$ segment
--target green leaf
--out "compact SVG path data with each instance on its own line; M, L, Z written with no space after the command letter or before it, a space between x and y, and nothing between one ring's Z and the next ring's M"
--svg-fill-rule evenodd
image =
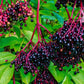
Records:
M13 80L12 80L7 84L13 84ZM15 81L15 84L21 84L17 81Z
M84 71L84 61L82 59L81 62L80 66L82 66L82 70Z
M3 1L3 4L5 4L6 3L6 0L4 0ZM11 1L9 0L7 0L8 2L9 3L11 4ZM2 0L1 0L0 3L2 1Z
M29 84L30 82L31 77L31 73L29 71L29 73L25 75L24 72L23 68L20 69L20 73L22 80L22 82L26 83L24 84Z
M19 28L18 27L18 26L14 25L13 27L15 32L16 32L16 33L19 38L21 33Z
M0 48L0 52L3 52L4 50L4 48Z
M43 26L45 26L51 33L53 31L53 27L49 24L43 24Z
M54 12L53 13L54 15L61 24L65 23L64 22L64 18L62 17L58 14Z
M51 12L48 10L40 10L40 12L38 13L45 15L51 15Z
M8 64L4 65L6 64L0 66L0 78L1 76L5 70L10 64ZM3 72L2 73L2 71L3 71Z
M60 71L57 69L56 68L52 62L51 62L48 68L51 73L55 79L56 80L58 81L56 82L62 82L66 74L64 71Z
M43 15L40 17L44 19L54 20L57 19L53 16Z
M5 46L10 46L15 44L19 44L21 42L18 38L11 36L13 37L1 38L0 41L0 48L7 47Z
M36 72L33 77L31 74L31 81L29 82L33 82L37 75Z
M25 30L34 32L33 31L36 25L36 18L33 18L34 22L31 22L31 18L29 16L27 22L26 20L27 26L25 27L24 25L22 31ZM36 11L35 12L36 14Z
M33 33L33 32L25 30L23 30L23 32L25 36L28 41L30 40ZM32 41L35 43L38 41L37 35L35 33Z
M72 65L68 65L70 66L65 66L64 65L63 70L66 70L67 73L72 67Z
M54 11L58 9L55 7L55 3L50 3L52 2L44 4L42 6L47 9L50 10Z
M80 73L79 73L75 75L74 76L74 71L70 71L70 73L69 73L71 76L73 80L76 84L84 84L84 71L81 70Z
M71 79L69 75L66 75L64 78L63 82L61 83L64 84L73 84L73 81L72 83Z
M10 65L3 65L1 66L0 67L0 72L2 72L2 74L0 74L0 84L8 84L12 77L14 72L14 64L11 69L9 66ZM5 69L2 69L3 68Z
M16 58L16 56L15 55L8 52L0 52L0 64L1 64L10 62ZM6 62L5 61L5 60L9 60Z

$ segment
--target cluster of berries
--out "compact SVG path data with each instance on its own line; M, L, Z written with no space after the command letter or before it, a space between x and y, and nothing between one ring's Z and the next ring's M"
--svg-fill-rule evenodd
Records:
M80 5L80 0L58 0L57 1L55 5L57 8L57 9L61 8L61 4L65 7L67 7L66 3L67 5L67 3L73 7L75 1L76 1L76 7L79 7Z
M36 78L32 84L59 84L57 82L53 77L50 72L46 69L45 70L41 70L40 73L38 73Z
M66 66L72 65L74 67L76 64L78 67L78 63L81 63L81 58L84 62L84 25L80 25L80 23L78 22L68 22L70 23L66 22L65 22L63 27L58 30L52 37L52 43L53 47L55 50L54 54L55 53L57 53L57 55L55 59L54 58L55 62L55 66L56 65L60 68L58 69L62 71L64 69L61 67ZM78 69L77 70L78 72Z
M76 71L75 70L74 74L79 73L79 68L80 66L80 70L82 68L80 65L79 67L79 62L80 64L82 59L84 62L84 25L80 23L82 22L76 21L72 20L74 19L69 19L69 21L65 22L64 23L63 27L58 30L55 34L49 37L50 38L50 42L47 43L42 37L40 41L39 34L38 35L38 41L35 45L34 47L33 44L31 46L28 46L27 50L22 49L18 54L17 52L17 58L11 62L10 68L13 65L11 64L15 64L15 70L18 71L22 66L24 70L25 75L26 74L29 72L31 72L33 75L34 77L34 72L37 73L37 76L35 80L34 79L34 84L57 84L57 83L54 79L50 74L48 70L48 66L49 66L51 60L56 66L57 66L60 71L63 71L63 67L66 66L72 65L73 69L74 68L76 64L78 67ZM28 14L30 14L30 12L30 11L25 14L23 14L24 11L22 9L22 13L19 7L19 9L16 8L19 6L15 6L14 10L19 12L16 12L21 14L16 16L19 16L19 21L21 21L26 22L24 20L26 19L22 19L22 17L27 18L22 15L26 15L28 17ZM37 26L37 32L38 30L41 31L38 28L39 24L36 25L35 30ZM74 3L73 1L69 0L71 2L69 3ZM63 4L65 7L66 2L64 1L65 3ZM60 3L62 3L61 1L63 0L60 0ZM34 30L33 34L34 36L34 32L35 32ZM77 0L78 3L79 0ZM27 12L29 10L28 8ZM15 16L14 16L15 18L17 17ZM22 22L21 25L23 25ZM32 40L28 41L31 42L31 41ZM40 69L37 68L40 67ZM30 47L32 46L33 48ZM16 4L18 5L18 3ZM30 45L30 43L28 44ZM32 15L29 15L30 16ZM9 20L10 22L10 19Z
M56 58L55 54L53 53L55 52L50 43L40 43L40 45L38 45L34 48L35 49L28 52L23 52L23 51L19 53L18 57L13 61L12 60L11 64L15 64L15 70L18 71L21 67L22 66L23 66L24 72L26 75L28 72L35 73L33 72L38 72L38 69L37 69L40 65L40 69L42 69L46 68L47 69L50 63L50 60L52 60Z
M40 65L40 70L47 69L48 69L48 67L50 63L51 60L54 64L54 65L58 66L59 70L62 71L64 66L67 66L72 65L73 69L75 66L76 65L80 67L80 68L82 67L77 64L80 63L81 63L81 58L84 62L84 25L80 25L80 23L78 22L64 22L64 26L57 31L52 37L48 37L52 39L51 40L49 43L41 42L39 45L35 46L35 48L30 51L27 52L21 51L18 56L15 60L11 62L11 64L15 64L15 70L18 71L23 65L24 73L27 74L29 72L33 73L36 72L36 73L39 72L38 68ZM75 73L78 72L79 72L79 71L78 67Z
M21 26L24 25L20 22L23 22L25 23L29 15L30 16L31 16L32 19L34 16L33 12L32 11L31 7L27 7L29 6L28 2L17 1L14 5L13 1L10 6L10 4L9 3L7 9L5 10L0 11L0 31L6 31L10 29L12 27L13 23L11 22L17 21L15 22L19 21L21 24ZM12 23L12 24L11 25L11 23ZM22 29L23 28L21 28L21 29Z

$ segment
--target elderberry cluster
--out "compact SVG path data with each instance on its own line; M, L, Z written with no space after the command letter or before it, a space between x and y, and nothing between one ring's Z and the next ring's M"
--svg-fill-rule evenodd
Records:
M81 58L84 62L84 25L80 25L80 24L79 22L75 22L71 23L65 22L63 28L59 29L52 37L52 43L53 47L55 50L54 54L55 53L57 53L56 58L53 60L55 60L54 63L56 65L59 67L59 70L63 70L62 68L63 66L67 66L72 65L74 68L74 65L77 65L78 67L78 63L81 63Z
M32 84L59 84L57 82L46 68L45 70L38 71L40 72L38 73L36 78Z
M49 43L41 42L40 45L34 46L36 47L32 50L28 52L23 52L21 51L17 58L13 61L12 60L11 64L15 64L15 70L18 71L23 65L24 73L27 74L28 72L35 73L33 72L38 72L38 67L40 67L40 70L47 69L50 63L51 60L54 64L54 65L58 66L59 70L62 71L64 66L67 66L72 65L74 67L76 64L78 67L78 63L81 63L81 58L84 62L84 25L80 25L80 23L75 21L76 22L70 22L72 23L64 22L64 23L63 27L58 30L51 38L50 36L51 40ZM77 68L77 72L79 72L78 70Z
M11 62L11 64L15 64L15 70L18 71L23 65L24 73L27 74L29 72L33 73L36 72L36 73L39 72L37 68L40 67L40 70L47 69L50 63L50 61L54 61L55 57L56 59L57 54L55 52L54 54L55 50L53 47L54 47L51 43L47 43L41 42L40 46L38 45L32 50L28 52L22 52L24 51L20 52L20 53L15 60Z
M58 0L57 1L55 5L57 8L57 9L61 8L61 4L65 7L67 7L66 3L67 4L68 4L72 6L72 8L75 2L76 1L76 7L79 7L80 5L80 0Z
M34 17L34 15L31 9L31 7L29 8L28 6L29 6L28 2L17 1L16 4L13 3L11 5L8 5L8 6L6 10L3 10L3 12L0 12L0 31L6 31L9 30L12 27L12 25L16 24L14 22L16 21L16 22L20 22L20 29L22 29L22 25L24 24L22 22L24 22L25 23L28 17L31 16L32 19ZM25 26L26 26L26 23ZM13 22L13 23L12 22Z
M28 72L35 73L33 72L38 72L38 69L36 69L40 66L41 69L46 68L47 69L50 63L50 59L51 61L54 57L55 59L55 54L50 52L53 52L53 47L52 49L51 44L41 43L41 45L40 46L36 46L35 49L28 52L20 52L20 53L17 58L13 61L12 60L11 64L15 64L15 70L18 71L23 65L24 73L27 74Z

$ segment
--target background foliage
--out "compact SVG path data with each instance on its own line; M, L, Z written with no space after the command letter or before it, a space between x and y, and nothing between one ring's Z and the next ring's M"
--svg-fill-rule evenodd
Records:
M13 80L12 77L14 72L15 74L15 79L16 84L31 84L31 83L35 78L37 74L36 73L34 78L31 73L28 73L26 76L23 72L23 71L22 67L21 70L18 72L14 71L14 65L11 69L9 66L10 66L10 62L16 58L15 54L16 52L21 50L21 47L24 47L26 44L30 39L33 32L34 28L36 24L36 17L35 17L33 22L30 21L31 19L32 18L28 18L27 22L26 20L27 26L26 28L23 24L23 28L21 31L19 27L20 27L20 23L17 22L15 26L14 24L13 27L10 31L5 32L5 34L1 37L0 38L0 84L13 84ZM41 3L40 8L40 14L39 19L40 17L40 23L44 25L52 34L56 32L57 30L58 29L62 27L65 20L68 20L68 17L66 11L64 7L60 7L62 8L58 10L57 9L55 6L56 0L44 0L45 2L45 4L42 0L40 3ZM53 65L52 61L51 63L48 69L49 69L49 70L53 76L57 81L60 84L83 84L84 82L84 63L80 64L82 65L82 68L79 74L75 75L74 76L73 72L76 68L76 67L70 71L69 70L70 67L73 67L71 66L67 67L63 67L66 69L66 73L65 71L59 71L57 67ZM35 15L36 15L37 5L37 0L30 0L30 4L32 7L32 9ZM47 39L49 37L44 29L42 29L44 37ZM38 39L36 32L33 40L34 43L36 43ZM77 13L79 9L80 8L75 8L75 10L73 18L74 18ZM72 7L68 5L68 9L71 15L71 13L73 8ZM7 0L10 4L11 3L10 0ZM8 59L8 60L6 63L5 60ZM6 0L4 0L4 4L6 1ZM16 32L15 36L14 33L14 32ZM16 0L14 0L15 3ZM0 32L0 33L4 33L2 32ZM0 1L1 3L1 0Z

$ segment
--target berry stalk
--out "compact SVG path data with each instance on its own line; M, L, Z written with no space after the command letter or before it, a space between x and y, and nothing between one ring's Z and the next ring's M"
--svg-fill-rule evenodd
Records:
M75 1L72 12L71 16L71 20L72 19L74 11L75 6L76 4L76 0Z
M69 9L65 8L68 15L69 20L70 19L70 15L68 10Z
M15 84L15 77L13 73L13 84Z
M40 4L40 0L38 0L37 13L37 23L33 32L31 39L22 50L23 52L25 48L31 43L32 43L32 40L34 36L36 30L37 28L38 38L38 42L37 43L41 42L40 41L40 35L41 37L41 41L43 37L42 36L41 30L40 26L44 28L50 35L51 37L52 35L51 34L46 27L45 27L41 24L39 22L39 10Z

